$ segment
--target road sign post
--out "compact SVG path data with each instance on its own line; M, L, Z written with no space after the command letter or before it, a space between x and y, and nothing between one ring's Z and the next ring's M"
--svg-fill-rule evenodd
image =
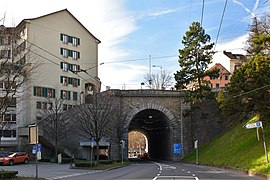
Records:
M269 163L268 156L268 154L266 144L265 136L263 126L261 121L258 121L253 123L249 123L245 125L244 124L244 128L249 129L257 128L257 137L259 141L258 130L258 128L261 128L262 130L263 141L265 154L266 158L266 162Z
M198 157L198 140L195 140L194 145L195 150L196 148L196 164L198 165L199 164Z
M123 140L120 141L121 149L122 154L121 152L122 156L122 165L123 163L123 153L124 145L125 141Z
M91 168L92 166L93 156L93 152L94 142L94 138L92 136L91 143Z

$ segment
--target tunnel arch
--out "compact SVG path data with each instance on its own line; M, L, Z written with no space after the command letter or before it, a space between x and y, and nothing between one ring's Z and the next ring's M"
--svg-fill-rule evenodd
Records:
M172 156L172 143L173 130L177 128L177 121L174 116L169 110L162 106L158 104L150 103L146 103L148 104L143 104L138 107L132 108L128 116L127 115L126 127L127 133L134 130L143 132L147 136L148 140L148 149L150 158L154 159L167 160L171 160Z

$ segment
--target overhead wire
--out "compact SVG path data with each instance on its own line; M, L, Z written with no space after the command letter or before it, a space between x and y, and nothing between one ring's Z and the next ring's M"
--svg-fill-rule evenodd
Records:
M54 54L37 45L36 44L31 42L27 40L24 40L27 42L41 50L47 53L60 60L62 60L59 62L67 62L61 58L60 58ZM37 55L38 56L39 56L48 61L58 66L59 66L59 64L39 54L33 51L31 51L32 53ZM81 76L82 75L77 74L77 72L71 71L69 71L75 74L79 77L86 81L86 82L90 82L89 81ZM86 73L89 77L95 81L96 81L96 78L92 76L84 70L81 70L81 71ZM107 85L102 84L105 86Z
M200 22L202 28L203 25L203 20L204 12L205 0L203 0L202 6L201 17L201 21Z
M228 0L226 0L224 6L221 19L219 26L219 27L216 39L214 49L214 52L218 41L218 40L220 32L224 17L227 6Z

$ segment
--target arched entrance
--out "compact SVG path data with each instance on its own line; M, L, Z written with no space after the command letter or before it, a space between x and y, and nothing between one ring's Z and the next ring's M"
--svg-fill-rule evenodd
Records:
M172 158L173 130L176 123L173 116L169 111L162 107L157 105L152 104L148 104L143 107L139 108L140 109L133 110L133 114L130 118L130 122L128 128L128 132L134 131L138 131L143 133L147 137L148 143L148 151L150 159L165 160L171 160Z

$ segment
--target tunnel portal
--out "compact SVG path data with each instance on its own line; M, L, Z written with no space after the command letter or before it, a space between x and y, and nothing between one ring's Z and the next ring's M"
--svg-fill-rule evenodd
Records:
M149 157L152 159L163 160L171 160L171 136L171 130L169 122L167 116L162 112L158 110L152 109L147 109L139 112L133 117L129 125L129 132L133 131L137 131L141 132L147 137L148 143L148 151Z

